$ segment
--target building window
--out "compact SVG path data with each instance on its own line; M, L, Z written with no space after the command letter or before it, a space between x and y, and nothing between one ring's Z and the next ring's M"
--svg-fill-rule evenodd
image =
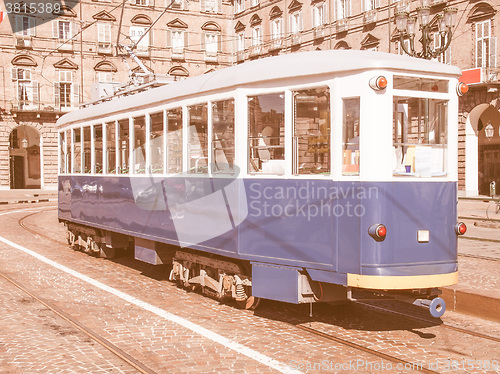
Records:
M280 17L271 21L271 39L274 40L279 40L283 35L283 21Z
M236 14L241 12L245 10L245 5L244 1L246 0L235 0L234 5L234 13Z
M260 46L262 43L262 28L259 24L259 26L252 27L252 46Z
M445 51L436 57L436 60L442 63L450 64L451 62L451 44ZM439 32L435 32L433 36L434 42L434 49L437 49L441 47L441 40L442 40L441 36Z
M112 83L113 81L113 73L111 72L97 72L97 81L100 83Z
M78 83L73 83L73 72L68 70L62 70L58 72L58 82L55 83L55 103L56 107L62 109L66 109L78 106L79 102L79 87Z
M292 34L296 34L301 32L302 30L302 12L298 11L290 15L290 31Z
M183 49L187 47L188 43L188 34L186 31L182 30L176 30L172 29L174 30L167 30L167 47L171 47L173 51L183 51Z
M365 11L369 11L374 10L380 6L379 4L379 0L366 0L364 1L365 5Z
M222 11L222 7L221 0L201 0L200 4L201 6L201 12L219 13Z
M475 25L476 30L475 34L476 36L476 40L475 61L476 67L496 67L496 38L491 36L491 20L485 20L487 21L477 22Z
M130 39L135 43L138 41L145 32L147 28L146 27L138 26L131 26L130 29ZM147 51L149 48L150 43L149 38L149 33L143 37L137 45L137 50L140 51Z
M134 5L143 6L147 6L149 5L149 1L147 0L130 0L130 3Z
M108 23L99 22L97 25L98 29L98 52L100 53L107 54L111 54L112 52L111 37L111 25L112 24Z
M324 25L327 23L326 10L326 5L324 2L313 7L313 14L312 12L313 18L313 27L319 27Z
M259 4L259 0L250 0L250 6L253 7L258 6Z
M16 35L29 36L34 36L35 34L35 18L26 16L16 16L15 19L15 31Z
M61 20L54 20L53 23L53 37L62 40L67 40L71 39L72 35L72 25L71 21Z
M39 89L38 82L32 80L32 74L30 70L22 68L13 68L12 73L12 77L14 81L17 81L18 95L18 106L19 110L25 110L34 109L39 106Z
M204 47L207 54L217 54L218 50L220 50L220 36L219 34L211 33L205 33L204 36Z
M244 32L242 32L237 34L237 51L239 52L244 51L245 47L245 37Z
M339 20L347 18L350 16L351 8L350 0L336 0L336 20Z

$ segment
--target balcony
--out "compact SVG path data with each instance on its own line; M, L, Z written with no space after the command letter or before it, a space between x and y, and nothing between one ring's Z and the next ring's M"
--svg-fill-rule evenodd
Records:
M58 39L57 41L56 39L56 48L58 51L67 52L72 52L74 47L73 46L73 40L62 39Z
M262 45L258 44L260 45L255 45L250 47L250 57L255 57L261 55L262 51Z
M111 43L107 43L99 42L98 45L98 49L97 47L98 54L107 55L112 55L112 45Z
M21 49L32 49L32 37L30 36L26 36L22 35L24 36L16 36L15 45L16 48Z
M216 52L209 51L205 51L205 62L208 63L218 63L218 53Z
M431 6L434 6L442 4L447 3L447 0L431 0Z
M172 49L172 54L171 56L172 60L180 61L184 61L185 59L185 55L184 48L176 48Z
M144 57L149 58L150 56L150 49L149 47L145 49L140 49L138 48L134 50L135 55L139 57Z
M348 19L344 18L342 19L337 20L336 25L336 29L338 33L347 31L349 27L349 23Z
M236 61L239 62L243 62L245 59L245 51L243 50L239 51L237 51L236 54Z
M368 10L370 11L365 11L363 15L363 21L364 25L367 25L376 22L377 18L377 10Z
M313 29L313 38L316 39L320 39L324 37L325 32L325 28L322 26L318 26Z
M274 51L279 50L283 48L283 38L281 37L273 39L272 38L271 43L269 49L270 51Z
M291 45L294 46L301 44L301 33L295 33L291 35Z

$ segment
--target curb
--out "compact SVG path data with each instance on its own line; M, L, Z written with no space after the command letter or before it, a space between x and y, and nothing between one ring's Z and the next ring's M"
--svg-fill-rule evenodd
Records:
M497 322L500 322L500 299L496 299L491 297L475 294L450 288L442 288L441 298L445 300L448 310Z
M56 198L40 198L38 199L28 199L16 200L0 201L0 205L14 204L31 203L50 202L56 202L59 200Z

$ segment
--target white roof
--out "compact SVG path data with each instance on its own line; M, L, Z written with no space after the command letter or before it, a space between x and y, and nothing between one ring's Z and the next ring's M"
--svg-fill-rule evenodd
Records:
M461 70L456 67L437 62L389 53L353 50L326 50L287 54L259 59L166 85L143 92L118 98L69 113L61 117L56 124L58 128L78 122L101 118L122 111L129 111L136 108L159 105L175 98L179 98L238 87L265 81L276 80L293 77L301 77L352 71L357 71L377 69L403 70L407 72L436 74L457 77L461 75Z

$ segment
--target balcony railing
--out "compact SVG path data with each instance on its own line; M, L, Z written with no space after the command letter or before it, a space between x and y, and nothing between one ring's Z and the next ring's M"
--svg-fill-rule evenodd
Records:
M241 62L245 60L245 51L243 50L239 51L237 51L236 54L236 60L237 62Z
M377 10L368 10L370 11L365 11L363 15L363 21L365 25L370 24L376 22L377 18Z
M291 35L291 46L298 45L301 43L301 33L295 33Z
M343 18L336 21L336 26L337 32L342 32L347 31L349 26L349 22L347 18Z
M279 50L283 48L283 38L281 37L277 37L279 38L272 39L268 50L273 51Z
M217 52L205 51L205 62L213 63L217 63L218 61L218 54Z
M318 26L313 29L313 38L316 39L320 39L324 37L325 32L325 28L322 26Z
M24 36L16 36L15 44L16 48L21 49L32 49L32 37L30 36L26 36L22 35Z
M250 57L252 57L259 56L262 52L262 45L258 44L260 45L254 45L250 47Z
M112 54L112 45L111 43L107 43L99 42L98 45L98 53L100 54L104 54L108 55Z
M176 48L172 49L172 54L171 56L172 60L176 60L181 61L185 60L185 55L184 48Z

